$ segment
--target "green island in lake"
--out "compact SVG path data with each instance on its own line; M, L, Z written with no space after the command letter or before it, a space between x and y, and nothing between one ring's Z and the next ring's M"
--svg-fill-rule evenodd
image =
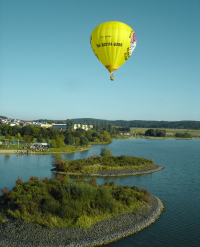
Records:
M100 156L95 155L91 156L86 159L68 160L64 160L57 158L55 164L55 168L52 169L52 171L57 173L73 175L100 176L117 176L138 175L148 173L150 173L161 170L165 167L156 165L152 160L144 158L140 158L132 156L127 156L123 155L119 156L113 156L111 150L107 150L106 148L102 148Z
M107 182L102 185L97 185L95 177L87 181L80 178L70 183L70 177L66 175L57 174L56 178L50 178L39 179L36 177L31 177L27 182L23 182L19 177L15 185L11 191L6 188L2 189L2 195L0 198L0 206L1 210L0 217L0 232L4 243L11 243L3 246L14 246L11 244L18 240L19 246L25 241L33 244L30 246L38 246L39 243L50 244L47 246L69 246L62 243L74 244L72 246L95 246L108 243L137 232L150 225L159 217L164 208L162 201L158 198L152 195L145 189L140 189L136 186L131 187L127 186L116 186L114 182Z
M56 177L39 179L36 177L31 177L27 182L23 182L21 178L17 179L15 185L10 192L7 187L1 190L2 194L0 197L0 231L3 242L0 241L0 245L12 247L16 240L19 246L26 246L24 242L29 243L34 247L44 244L44 246L83 246L87 247L103 245L117 240L135 233L154 223L164 209L162 201L157 197L151 194L144 188L140 189L136 186L116 186L114 182L107 182L101 185L97 185L96 178L93 177L86 181L79 175L92 176L115 176L134 175L153 172L164 168L154 164L152 160L123 155L119 156L113 156L111 151L102 147L100 156L92 156L86 159L75 160L71 161L67 160L62 160L60 155L56 156L55 167ZM71 182L69 174L77 175L79 178Z

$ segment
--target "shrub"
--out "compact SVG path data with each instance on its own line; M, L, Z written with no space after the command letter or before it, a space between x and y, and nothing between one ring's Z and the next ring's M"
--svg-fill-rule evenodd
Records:
M56 146L57 148L61 148L63 145L63 141L61 137L57 137L55 141L56 142Z
M90 227L92 223L92 219L89 217L85 215L84 216L80 216L77 221L76 224L78 226L82 228L90 228Z
M70 211L69 213L70 210L67 205L62 204L60 208L58 213L61 218L69 218L69 217Z
M20 212L24 212L26 210L26 206L24 204L20 204L19 203L18 208Z
M9 194L9 188L7 187L5 187L1 190L0 191L2 192L2 196L5 197L7 197Z
M96 139L95 137L93 141L97 143L101 142L100 141L100 139L96 137Z
M113 182L107 182L103 185L114 187L116 187L115 183Z
M102 148L101 151L100 155L103 157L108 157L113 156L112 151L110 150L105 149L107 148Z
M16 185L21 184L24 182L22 180L19 176L18 179L16 181Z
M53 214L57 213L60 207L60 203L53 198L51 198L44 200L44 201L42 205L42 212L44 213L48 213L46 214L50 213Z
M82 212L78 206L78 203L76 201L72 200L71 200L65 205L61 205L60 209L59 207L58 215L62 218L69 219L73 219L71 220L76 221L77 218L82 215Z
M0 224L5 223L8 221L8 220L4 214L2 213L0 213Z
M50 144L51 148L56 148L57 146L57 145L55 140L52 140Z
M98 186L96 180L96 178L93 178L88 181L88 182L91 186L96 187Z
M69 184L70 182L70 176L68 175L64 175L63 185Z
M28 180L33 180L38 181L38 177L36 176L30 176L30 179Z
M138 192L139 190L138 186L133 186L133 189Z
M22 194L18 196L16 196L15 200L15 204L25 204L25 205L29 203L32 199L32 194L30 193L25 193L27 194Z
M36 202L30 202L29 206L28 204L28 208L29 210L31 215L33 215L38 214L39 210L38 205Z
M64 175L60 174L56 174L56 179L61 182L62 181L64 180Z
M111 191L110 187L106 186L100 186L97 192L97 200L100 201L106 201L104 202L111 200Z

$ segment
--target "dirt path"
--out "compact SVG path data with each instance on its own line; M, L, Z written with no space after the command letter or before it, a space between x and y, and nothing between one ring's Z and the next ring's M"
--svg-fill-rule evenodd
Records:
M17 150L0 150L0 154L13 154L17 152Z

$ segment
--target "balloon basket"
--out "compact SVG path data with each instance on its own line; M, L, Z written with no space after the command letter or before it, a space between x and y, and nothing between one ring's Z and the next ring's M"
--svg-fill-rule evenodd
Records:
M114 75L111 75L110 78L111 81L115 80L114 79Z

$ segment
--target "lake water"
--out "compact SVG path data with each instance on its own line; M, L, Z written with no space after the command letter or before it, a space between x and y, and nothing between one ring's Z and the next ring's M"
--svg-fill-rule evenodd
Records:
M71 159L84 158L95 154L99 155L102 147L106 147L112 151L114 155L131 155L139 157L151 158L155 163L164 166L164 170L150 174L138 176L133 176L113 178L98 178L97 181L100 184L106 181L113 181L118 185L127 185L132 186L136 185L140 188L145 188L158 197L165 203L165 210L160 217L154 224L138 233L113 243L105 246L112 247L200 247L200 140L160 140L138 139L129 139L127 140L114 140L111 144L94 146L91 150L84 152L67 155L61 155L65 158ZM18 176L24 181L28 180L30 176L38 176L39 178L52 177L56 175L50 171L54 160L54 156L49 154L45 155L6 155L0 154L0 188L7 187L12 188Z

